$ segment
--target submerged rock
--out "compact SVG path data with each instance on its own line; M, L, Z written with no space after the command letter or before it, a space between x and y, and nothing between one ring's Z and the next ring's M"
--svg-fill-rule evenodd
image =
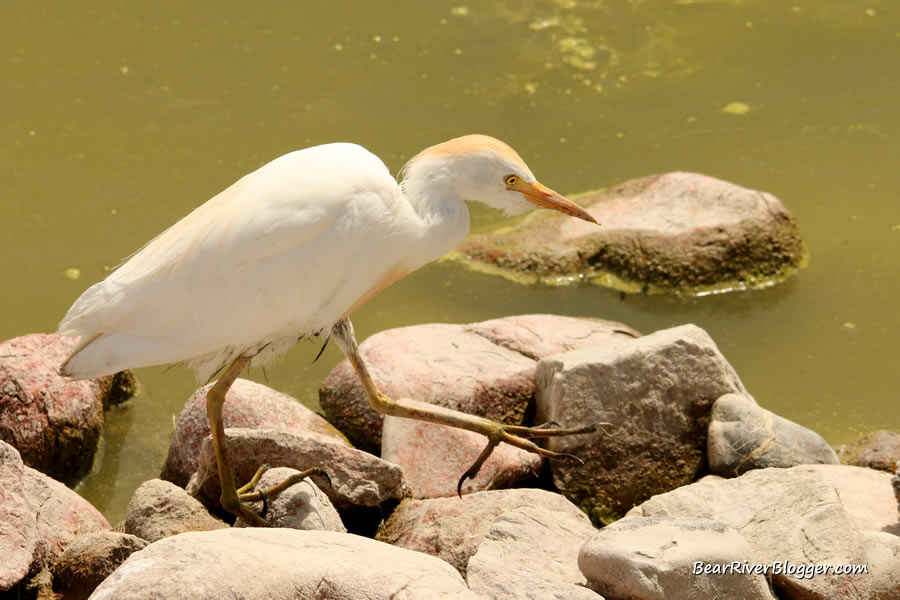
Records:
M311 435L321 435L331 439L346 443L346 438L323 418L302 405L297 399L256 382L238 378L227 392L222 411L224 428L273 429ZM186 403L177 420L161 478L184 487L197 469L201 444L210 433L209 423L206 411L206 395L212 384L208 384L195 391Z
M460 576L451 566L434 557L398 548L356 535L326 531L308 531L280 528L233 528L224 530L189 533L163 539L132 555L95 590L92 600L146 600L190 597L195 600L219 600L225 598L265 598L271 600L294 600L310 598L327 598L331 600L390 600L475 600L479 597L469 590Z
M675 172L632 180L609 188L577 196L573 199L597 219L599 226L550 211L540 211L528 216L520 225L467 238L451 257L474 268L497 273L514 280L556 282L588 280L628 291L691 293L711 289L729 289L765 285L788 276L803 264L806 252L795 219L777 197L700 174Z
M605 346L569 352L542 359L537 368L536 420L575 423L607 422L602 431L593 434L548 438L547 447L552 450L575 455L585 461L584 466L550 460L554 482L559 490L589 515L594 523L608 523L623 515L631 507L651 497L694 481L705 467L707 429L710 407L717 398L727 393L748 394L738 376L706 332L694 325L685 325Z
M764 409L748 398L738 394L725 394L713 404L708 432L707 452L710 473L726 477L734 477L752 469L772 467L788 467L804 464L839 464L837 455L820 435L813 431Z
M548 315L521 315L466 325L429 324L386 330L373 335L361 344L360 349L373 378L381 391L393 398L410 398L515 425L525 424L533 402L535 361L547 355L574 349L607 344L615 340L635 337L639 334L625 325L613 322ZM384 416L371 408L364 390L348 361L344 360L327 376L320 389L320 403L329 421L339 428L359 448L375 453L379 451Z
M90 469L103 425L103 409L105 405L119 403L134 393L136 385L130 371L93 380L73 380L59 374L59 367L79 340L52 334L30 334L0 343L0 438L18 449L25 464L61 481L72 482Z

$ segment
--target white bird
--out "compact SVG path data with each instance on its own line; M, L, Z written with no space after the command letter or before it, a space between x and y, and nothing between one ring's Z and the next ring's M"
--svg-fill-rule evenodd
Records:
M357 144L335 143L299 150L280 157L244 177L157 236L101 282L90 287L78 298L60 323L59 333L82 338L60 369L63 374L76 378L93 378L136 367L185 362L202 382L225 370L206 398L221 482L223 507L253 524L268 524L242 503L253 496L235 488L224 444L221 409L227 390L244 367L261 365L311 335L332 335L356 370L375 409L383 413L441 423L483 433L490 439L484 453L460 481L472 475L501 440L546 456L560 457L523 438L586 432L593 428L568 429L512 427L423 403L391 400L377 390L358 351L349 315L397 279L444 255L460 243L470 228L466 200L476 200L515 216L535 207L547 207L596 223L582 208L537 182L529 168L511 147L487 135L468 135L427 148L407 162L398 185L380 159Z

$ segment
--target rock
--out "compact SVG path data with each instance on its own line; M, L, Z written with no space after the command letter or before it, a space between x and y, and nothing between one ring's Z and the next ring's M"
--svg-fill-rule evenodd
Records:
M111 528L106 520L96 509L70 489L40 472L25 466L18 451L7 443L0 441L0 551L0 591L9 590L25 577L34 574L44 565L54 562L77 536Z
M578 349L609 344L623 339L639 337L639 333L626 325L616 322L590 318L579 318L545 314L526 314L506 317L465 325L466 330L479 335L498 345L526 356L536 361L555 354Z
M575 200L596 218L600 226L548 211L537 211L523 220L521 224L486 234L469 236L450 257L477 270L496 273L517 281L562 283L586 280L629 291L686 292L742 288L764 285L792 274L803 262L807 253L794 218L778 199L768 193L752 190L696 173L675 172L637 179L603 190L578 196Z
M881 531L900 536L900 521L894 509L889 482L890 474L873 469L843 465L804 465L791 469L798 473L809 473L819 477L837 491L845 510L860 530Z
M408 494L400 467L340 442L317 436L270 430L232 428L225 430L228 453L238 485L248 482L262 464L286 467L302 471L314 467L324 468L330 478L330 483L318 476L312 476L338 510L357 506L377 507L387 502L400 500ZM198 470L191 479L187 491L208 505L218 506L220 491L217 469L211 438L207 438L202 445Z
M238 378L227 392L222 412L223 423L225 428L274 429L289 432L313 435L321 435L346 443L346 438L324 419L302 405L297 399L255 382ZM182 487L186 486L191 476L197 469L199 451L203 440L211 434L206 409L206 395L212 383L197 390L187 401L177 420L161 477Z
M710 472L725 477L732 477L742 474L751 469L774 467L788 467L804 464L839 464L838 457L824 439L815 432L764 409L743 395L731 393L722 396L713 404L708 431L707 452Z
M633 506L653 496L692 482L705 467L706 435L710 407L717 398L729 392L747 394L738 376L706 333L694 325L685 325L609 345L564 353L543 359L538 364L536 379L536 420L582 424L598 422L611 423L596 434L548 438L548 449L577 456L587 463L581 466L555 461L550 462L554 481L558 489L589 515L595 524L612 522Z
M103 424L103 408L105 404L121 402L123 396L134 393L134 377L127 373L92 380L76 381L59 375L58 368L79 340L52 334L30 334L0 343L0 438L18 449L25 464L62 481L73 482L90 469Z
M534 506L523 505L502 513L494 519L477 550L468 563L466 579L471 590L486 598L532 600L602 600L601 596L584 587L585 578L578 569L578 548L596 532L585 515L581 512L548 510Z
M885 532L869 531L864 531L861 536L866 556L866 565L870 571L868 581L871 595L868 600L896 600L900 594L900 537Z
M264 517L272 526L306 530L326 530L347 533L338 513L333 506L327 496L318 486L308 479L304 480L268 497L268 509ZM255 488L257 490L266 490L278 484L299 471L278 466L265 472ZM263 502L252 503L257 513L261 514ZM244 520L237 520L235 527L246 527Z
M891 480L892 485L897 503L897 508L900 513L900 465L897 469Z
M493 344L481 336L467 331L461 325L428 324L381 331L361 343L360 350L372 376L381 391L392 398L409 398L516 425L523 424L534 390L533 376L534 360ZM320 388L320 403L329 421L341 430L357 447L376 453L380 445L383 415L370 408L366 393L346 358L333 369Z
M186 592L194 600L230 598L266 598L272 600L297 600L315 598L334 600L386 600L391 599L418 600L474 600L479 597L469 590L460 576L447 564L433 557L393 547L355 535L326 531L304 531L292 529L234 528L225 530L187 533L161 540L134 554L96 589L92 600L159 600L185 597Z
M3 559L0 563L0 590L9 590L27 575L34 560L34 555L40 540L36 525L36 515L25 493L23 480L25 467L18 452L10 445L0 440L0 493L2 497L0 504L0 555Z
M133 535L109 531L99 531L78 538L70 544L57 561L51 568L54 592L61 595L67 600L86 600L100 583L105 579L134 552L147 546L148 542Z
M880 430L865 435L855 442L849 445L841 447L840 451L841 461L846 464L883 470L892 473L900 466L900 433L884 430Z
M381 456L385 460L400 466L414 498L448 497L456 495L458 480L475 461L487 444L487 438L479 434L451 427L415 420L387 416L384 421ZM463 493L523 486L537 479L544 459L539 456L506 444L500 444L493 452L474 479L468 479L462 487Z
M158 479L146 481L137 488L128 505L126 515L122 525L124 532L136 536L149 542L154 542L165 537L189 531L201 531L225 528L229 526L210 515L202 504L183 489L169 482Z
M365 340L360 348L374 379L382 392L393 398L411 398L510 424L525 424L533 400L535 359L549 353L607 343L615 339L637 336L637 332L619 323L546 315L521 315L466 325L429 324L382 331ZM360 448L375 453L380 447L383 415L373 410L351 366L345 359L329 375L320 387L320 403L327 417Z
M470 559L475 553L497 517L506 512L523 507L533 507L545 513L560 512L573 520L584 519L584 515L570 502L561 495L538 489L512 489L479 492L460 497L405 501L400 504L378 532L377 539L398 546L435 556L448 562L464 576Z
M860 518L852 515L862 508L852 506L861 499L846 496L843 489L837 489L830 481L841 480L839 470L853 468L837 465L804 465L790 468L753 470L733 479L706 479L652 498L629 512L628 516L699 518L719 521L736 529L753 548L753 564L791 564L791 568L830 564L865 564L866 557L859 528ZM802 579L787 567L771 576L778 598L868 598L867 574L821 574Z
M722 566L734 563L741 566L753 560L752 548L737 531L717 521L698 519L654 517L650 518L625 518L599 531L582 547L578 556L579 567L587 577L589 587L609 598L628 598L637 600L702 600L717 598L736 600L774 600L763 575L734 569L722 571Z

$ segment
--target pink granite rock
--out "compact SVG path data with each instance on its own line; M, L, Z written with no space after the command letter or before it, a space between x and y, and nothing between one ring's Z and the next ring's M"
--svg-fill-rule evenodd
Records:
M638 334L626 326L617 323L548 315L522 315L467 325L429 324L386 330L373 335L362 343L361 351L372 375L382 392L393 398L407 398L438 405L510 424L524 424L533 402L535 360L549 353L606 344L615 339L629 339ZM345 359L330 373L320 388L320 403L328 418L360 448L376 453L380 446L383 416L372 409L362 387L349 363Z
M95 531L108 530L110 526L103 516L90 504L64 485L41 473L24 465L17 450L0 440L0 535L0 590L8 590L29 574L34 574L42 565L53 563L76 537Z
M183 489L167 481L156 479L142 483L134 493L128 505L126 515L121 527L124 532L138 537L149 542L154 542L165 537L189 531L202 531L225 528L229 526L210 515L202 504Z
M134 393L135 386L133 376L127 372L94 380L77 381L61 376L57 369L79 340L52 334L30 334L0 343L0 438L18 449L25 464L63 481L72 481L90 469L103 424L103 405L120 402Z
M436 498L456 495L458 480L475 461L488 442L486 436L459 429L420 421L389 416L385 418L382 439L382 459L400 466L414 498ZM502 443L493 452L474 479L468 479L462 487L463 493L523 486L539 477L543 460L540 456Z
M377 534L377 539L394 545L439 557L451 564L464 576L471 557L475 554L497 517L504 513L525 507L546 512L560 512L590 528L589 522L579 509L559 494L537 489L512 489L479 492L464 496L421 500L408 500L401 503L387 520Z
M225 428L277 429L282 431L324 436L345 443L347 439L324 419L302 405L297 399L255 382L238 378L227 393L222 413ZM183 488L197 468L198 456L202 442L210 433L205 401L206 395L212 383L197 390L188 400L178 418L161 477Z
M260 430L233 428L225 430L227 447L237 486L249 481L263 463L275 467L289 467L300 471L315 467L323 468L330 476L330 483L320 476L312 476L338 509L357 506L376 507L390 500L398 501L408 494L400 467L365 452L352 448L342 442L325 437L272 430ZM217 467L210 437L201 446L199 466L186 490L209 506L218 506L220 489Z
M233 528L217 531L187 533L161 540L134 554L95 590L92 600L139 600L177 598L197 600L245 599L290 600L306 599L339 600L476 600L480 597L468 589L459 574L444 562L430 556L393 547L356 535L327 531L310 531L282 528Z

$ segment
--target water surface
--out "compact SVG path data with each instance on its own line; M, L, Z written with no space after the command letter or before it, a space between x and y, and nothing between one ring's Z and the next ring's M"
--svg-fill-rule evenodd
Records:
M792 280L771 289L704 297L626 296L598 287L525 287L446 263L432 265L395 284L354 316L359 339L386 328L426 322L468 322L517 313L546 312L617 319L645 332L690 322L707 329L761 405L818 431L835 445L877 428L900 430L897 356L900 280L900 5L885 0L715 1L690 0L445 2L441 1L248 3L106 2L79 3L6 1L0 31L3 92L0 96L0 167L4 294L0 295L0 336L53 330L72 300L150 238L248 171L291 149L337 140L360 142L381 156L393 171L424 146L473 131L492 134L512 144L546 185L570 194L669 170L694 170L776 194L795 213L811 253L810 266ZM133 402L107 413L103 445L95 470L77 489L116 522L136 486L159 473L174 419L195 385L186 370L140 369L142 392ZM318 385L341 356L331 347L314 366L315 346L302 344L264 373L254 370L250 375L316 408ZM473 206L474 228L485 229L504 220L490 210Z

